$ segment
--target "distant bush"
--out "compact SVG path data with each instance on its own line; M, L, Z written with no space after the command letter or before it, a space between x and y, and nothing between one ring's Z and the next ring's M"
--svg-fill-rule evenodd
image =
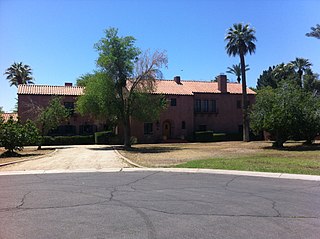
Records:
M194 133L194 137L193 141L198 142L213 142L232 141L241 141L242 139L242 134L240 133L213 133L213 131L199 131Z
M197 142L212 142L213 140L213 131L197 131L199 132L195 132L194 136L194 140Z
M101 132L97 132L94 134L94 138L95 144L110 144L110 138L115 134L111 131L103 131Z
M0 145L5 148L8 152L7 156L14 155L14 151L18 150L22 150L24 146L29 145L36 145L39 137L39 133L38 130L34 124L30 121L28 121L24 124L20 123L19 121L15 121L11 116L10 119L6 122L1 121L0 126Z
M55 136L57 137L45 136L43 138L43 145L48 145L46 146L55 145L81 145L94 144L94 137L93 135L89 135L87 136Z

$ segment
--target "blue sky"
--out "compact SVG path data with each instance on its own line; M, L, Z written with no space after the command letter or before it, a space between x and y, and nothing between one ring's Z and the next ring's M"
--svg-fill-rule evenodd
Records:
M305 33L310 32L310 27L320 23L320 0L200 0L112 0L0 0L0 104L7 113L14 108L17 91L16 87L10 87L3 73L14 62L22 62L31 66L33 70L33 75L37 84L62 85L66 82L76 82L76 78L85 73L90 72L96 68L97 53L92 46L104 36L104 30L110 27L115 27L119 29L119 34L123 36L131 35L136 38L136 45L143 50L166 50L168 55L168 69L163 69L164 79L173 79L174 75L179 75L186 80L211 80L217 75L226 71L228 66L239 63L239 57L230 57L226 54L224 38L227 30L232 24L237 22L250 23L256 30L256 54L246 57L246 63L250 65L251 70L247 73L248 86L256 86L257 79L262 72L270 66L293 60L297 57L303 57L309 59L313 64L313 71L320 73L320 40L306 37ZM228 75L230 80L235 81L235 76Z

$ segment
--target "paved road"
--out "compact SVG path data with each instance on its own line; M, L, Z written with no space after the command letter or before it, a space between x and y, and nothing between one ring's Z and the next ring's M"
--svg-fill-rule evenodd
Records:
M93 169L114 168L118 168L129 167L114 151L110 146L100 145L79 145L77 146L54 146L57 148L57 152L42 158L38 159L11 165L0 168L0 171L18 171L41 170L79 170L83 169L88 170Z
M105 238L170 239L235 238L240 239L275 238L280 239L319 238L320 230L320 186L318 181L308 181L212 174L154 172L138 171L136 172L45 174L0 176L0 238L9 239L31 238L35 239L52 238Z

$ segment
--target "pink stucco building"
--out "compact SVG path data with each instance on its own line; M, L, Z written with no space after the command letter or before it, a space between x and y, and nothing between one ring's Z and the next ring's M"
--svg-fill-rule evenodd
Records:
M200 81L189 81L183 80L179 77L175 77L174 80L157 80L155 94L162 94L166 97L168 104L167 108L155 122L142 122L132 119L131 133L142 143L149 142L159 142L170 139L185 139L197 131L211 130L215 132L233 133L242 132L242 114L241 105L242 85L237 83L228 83L225 75L219 75L216 82ZM69 83L64 86L21 85L18 88L18 114L21 120L34 119L37 113L30 106L35 105L43 106L47 104L52 97L56 95L62 97L62 103L68 108L73 108L78 96L82 94L84 89L80 87L73 86ZM90 117L83 117L75 112L68 122L60 127L60 134L78 134L91 133L105 129L106 125ZM255 92L248 88L247 89L249 105L252 105L255 101ZM119 134L123 133L120 128Z

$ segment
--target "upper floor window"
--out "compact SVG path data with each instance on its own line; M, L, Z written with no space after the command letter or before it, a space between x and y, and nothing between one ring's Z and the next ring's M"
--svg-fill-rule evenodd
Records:
M145 135L149 134L153 134L153 123L144 123L144 133Z
M217 112L216 101L217 100L211 100L211 112Z
M208 112L209 110L209 101L207 100L203 100L202 108L203 106L202 111L203 112Z
M200 99L196 99L195 102L195 112L201 112L201 100Z
M177 102L176 103L176 98L171 98L171 106L176 106Z

